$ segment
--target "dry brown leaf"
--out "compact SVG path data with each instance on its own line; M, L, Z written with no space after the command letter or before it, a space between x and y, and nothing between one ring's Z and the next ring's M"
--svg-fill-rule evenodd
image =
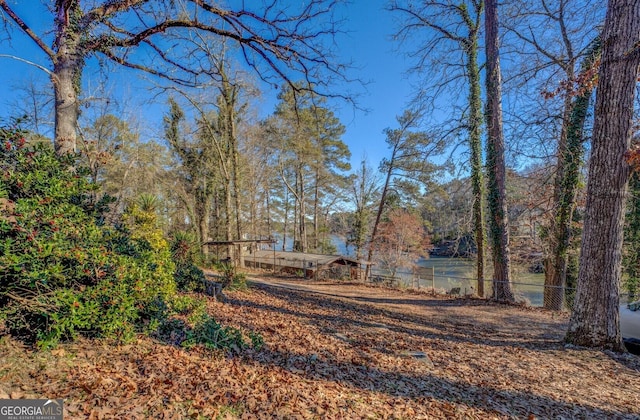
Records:
M233 357L197 350L190 352L142 338L130 346L112 347L88 341L62 346L63 353L76 355L69 361L56 355L59 362L43 368L36 355L23 348L0 349L0 373L4 390L26 389L39 395L53 395L67 399L69 418L171 418L227 416L245 418L284 416L291 418L621 418L637 418L640 387L637 381L640 364L636 359L621 359L599 351L564 349L560 343L566 318L541 311L501 306L472 301L467 305L423 295L351 285L275 280L249 291L231 292L229 304L209 303L208 310L221 323L261 333L266 343L261 351L249 351ZM422 352L433 362L434 368L406 356L412 352ZM277 282L288 288L273 287ZM302 285L307 291L294 290ZM335 338L342 333L347 339Z

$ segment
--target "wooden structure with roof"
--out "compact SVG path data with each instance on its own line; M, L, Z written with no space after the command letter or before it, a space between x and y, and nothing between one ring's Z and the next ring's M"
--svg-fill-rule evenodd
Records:
M275 246L276 241L271 238L266 239L248 239L224 241L210 241L204 242L204 245L215 248L216 260L220 261L221 259L220 250L222 249L226 259L233 261L235 265L242 267L245 266L244 261L247 248L250 252L254 252L261 244L270 244Z
M270 250L253 250L251 253L244 256L244 261L245 267L249 267L273 271L277 273L283 273L301 276L301 277L319 279L360 279L362 275L361 262L349 257L338 255L313 254L309 253L276 251L274 248Z

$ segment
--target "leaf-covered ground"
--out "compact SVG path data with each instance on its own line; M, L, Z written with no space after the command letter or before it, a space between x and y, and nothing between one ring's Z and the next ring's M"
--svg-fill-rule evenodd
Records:
M249 291L228 293L229 303L210 302L209 311L222 323L262 333L266 345L259 351L248 350L237 356L194 350L190 352L145 338L129 346L113 347L90 340L64 345L49 353L34 353L6 337L0 344L0 398L65 398L66 418L484 418L535 418L640 419L640 357L563 346L561 340L567 317L538 310L498 305L476 300L437 298L421 294L346 284L316 283L302 280L258 279Z

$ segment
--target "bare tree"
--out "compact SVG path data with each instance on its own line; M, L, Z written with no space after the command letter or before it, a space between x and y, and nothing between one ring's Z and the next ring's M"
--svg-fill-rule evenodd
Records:
M15 25L42 50L50 62L51 68L40 67L51 75L55 96L55 143L58 154L73 153L76 147L77 124L82 73L87 59L94 56L104 61L137 70L187 86L196 86L215 73L215 69L207 67L206 52L180 41L174 46L171 40L173 35L194 31L211 35L234 43L247 64L265 81L291 82L293 73L301 74L305 82L294 89L311 90L327 95L326 87L336 78L343 78L344 66L335 63L328 42L337 31L337 23L332 12L339 0L311 0L303 3L283 4L277 0L264 2L252 8L243 1L241 7L225 7L219 2L200 0L167 1L151 0L114 0L98 2L85 2L78 0L57 0L47 7L54 25L51 39L46 29L31 27L18 12L19 8L11 5L5 0L0 0L3 17Z
M423 222L418 214L411 213L403 209L394 209L388 215L387 219L379 225L379 232L371 246L381 267L387 271L390 276L394 277L400 268L415 269L417 265L416 261L423 256L426 250L430 249L430 242L424 228Z
M396 36L403 40L412 35L419 35L421 31L426 31L425 39L414 54L418 57L419 63L415 68L422 74L433 71L431 66L425 67L424 63L433 50L446 44L453 44L457 50L463 53L464 68L460 68L441 61L435 64L448 69L454 68L453 74L461 73L467 82L468 94L467 110L462 126L468 133L468 142L470 153L471 180L473 188L473 228L477 249L476 271L477 281L477 294L484 297L484 253L485 241L483 193L482 152L481 130L482 122L482 111L480 69L478 62L478 48L480 24L484 1L478 0L450 2L430 1L397 1L392 2L390 9L403 15L403 27Z
M597 36L597 26L600 22L600 2L567 0L552 2L545 0L508 1L504 22L511 47L521 63L511 75L512 95L533 89L531 103L537 108L524 117L521 105L512 112L519 114L515 123L520 133L541 126L550 132L541 139L547 143L557 143L555 154L554 192L546 229L545 286L544 305L547 309L563 309L571 240L571 222L576 203L578 175L583 163L584 130L590 94L588 74L600 55L590 40ZM582 75L578 75L578 64L584 56ZM535 119L540 120L541 124L536 124ZM546 118L540 119L543 112Z
M489 235L492 247L492 252L494 273L493 278L494 298L500 301L515 301L511 288L510 269L510 254L505 182L506 175L504 155L505 146L503 132L501 78L499 55L498 17L498 6L496 0L487 0L485 11L486 85L486 109L485 113L488 137L487 144L488 199L489 209Z
M630 151L635 94L640 61L640 0L609 0L602 38L602 55L596 96L594 129L588 179L585 220L579 266L578 288L566 339L569 343L593 347L604 347L618 351L624 349L619 326L619 293L621 277L623 230L629 177L631 172L627 157Z
M424 40L413 54L418 56L419 62L415 69L423 74L433 72L433 66L425 66L426 60L433 50L451 45L461 53L464 64L463 68L443 61L437 61L435 65L453 70L453 74L460 73L466 81L468 93L465 116L461 126L467 131L470 154L471 180L473 187L473 229L477 248L476 271L478 282L477 294L484 297L484 246L485 248L484 193L482 166L482 140L481 136L482 118L482 102L480 96L480 68L478 62L478 46L480 27L480 19L485 1L476 0L453 2L429 1L395 1L391 4L391 10L399 12L404 16L403 25L397 37L404 39L412 33L426 32ZM420 96L425 96L422 92Z
M24 127L36 135L43 137L50 130L53 125L52 101L52 95L46 84L31 78L26 80L22 80L19 85L14 86L12 90L16 93L16 97L9 106L16 115L24 115L28 117L24 122Z
M264 127L254 121L249 121L245 118L239 128L239 136L241 140L241 159L243 163L242 167L244 175L243 192L245 209L248 214L246 220L247 230L254 238L271 237L275 233L273 224L274 216L273 192L278 184L277 167L267 145L268 140L263 131Z
M365 157L363 157L358 172L353 175L351 180L352 182L349 189L350 195L353 199L352 203L355 207L353 219L350 229L347 242L355 247L355 256L358 261L361 258L363 249L366 243L366 239L369 232L372 218L374 201L379 193L379 180L372 168L369 167Z
M395 129L385 128L386 141L391 151L390 157L382 160L380 168L385 175L385 180L381 190L380 199L370 238L365 279L369 278L371 271L371 266L374 250L371 245L375 243L382 216L387 204L388 195L395 183L399 189L406 185L403 181L409 179L413 185L418 183L426 184L434 173L442 167L431 162L429 159L442 153L445 146L444 141L433 140L425 131L416 130L420 124L421 113L414 110L406 110L401 116L397 117L399 127Z

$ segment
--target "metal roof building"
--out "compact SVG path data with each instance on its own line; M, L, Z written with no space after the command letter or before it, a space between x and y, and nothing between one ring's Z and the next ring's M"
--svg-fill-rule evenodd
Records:
M359 279L361 275L361 263L353 258L339 255L332 255L316 254L297 252L287 252L272 250L256 250L244 256L244 263L246 267L250 267L273 271L277 273L283 273L303 276L307 278L325 279L330 278L340 278Z

